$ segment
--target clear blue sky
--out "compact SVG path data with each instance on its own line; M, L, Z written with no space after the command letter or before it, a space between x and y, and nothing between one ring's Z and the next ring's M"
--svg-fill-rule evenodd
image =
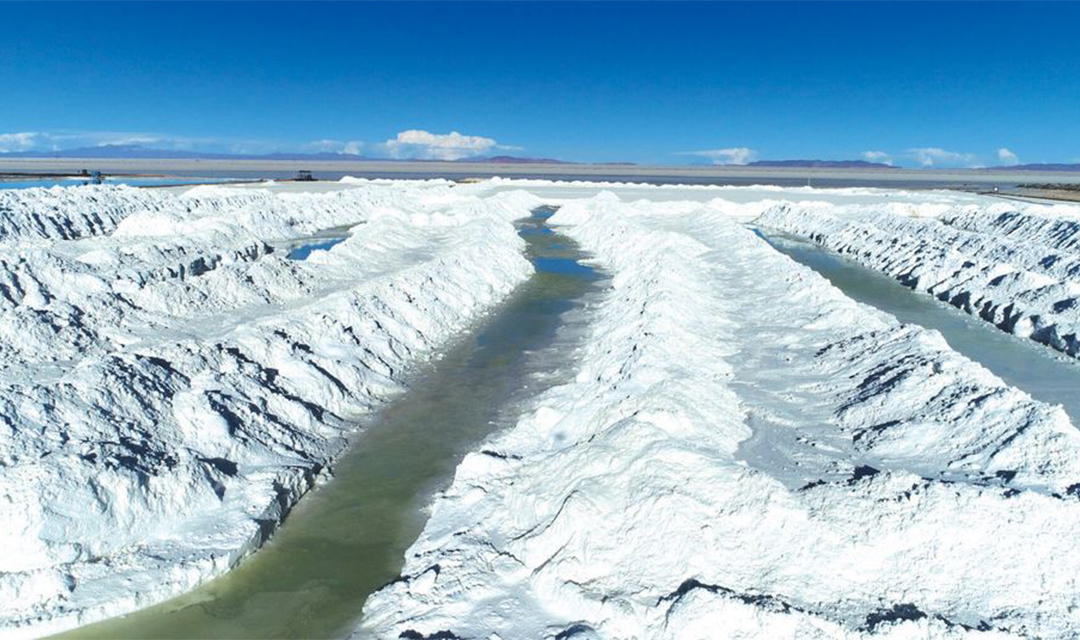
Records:
M1080 4L901 4L561 4L145 3L0 5L0 148L47 148L134 141L150 146L253 151L347 148L369 155L456 154L455 149L581 160L674 163L792 158L849 159L874 150L902 165L994 165L1012 160L1003 147L1025 162L1076 161L1080 154ZM387 143L406 129L434 133ZM439 137L452 131L489 140L451 140ZM698 156L679 153L724 150Z

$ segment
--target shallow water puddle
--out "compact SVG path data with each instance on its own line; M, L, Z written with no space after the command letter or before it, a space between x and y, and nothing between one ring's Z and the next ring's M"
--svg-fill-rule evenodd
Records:
M306 260L314 251L325 251L351 237L351 229L357 225L343 225L322 230L312 235L281 242L272 243L275 249L285 251L287 260Z
M287 254L287 258L291 260L305 260L315 251L325 251L344 241L347 237L340 237L314 243L303 245L290 250Z
M570 239L550 231L545 222L553 211L544 207L518 225L537 272L479 326L428 368L412 376L408 391L366 421L351 450L334 464L334 479L303 498L271 541L232 571L190 593L130 615L83 627L63 636L85 638L289 638L336 637L348 634L356 623L367 595L398 576L406 550L422 529L425 519L423 509L436 491L448 484L461 457L492 433L513 423L531 398L549 388L570 381L575 371L574 353L583 336L588 306L601 292L600 275L577 262L585 256Z
M800 238L771 230L754 228L754 232L779 251L816 271L851 298L889 313L905 323L914 324L939 331L954 350L983 365L1008 384L1026 392L1037 400L1063 406L1075 426L1080 426L1080 364L1034 342L1004 332L924 293L911 290L891 278Z

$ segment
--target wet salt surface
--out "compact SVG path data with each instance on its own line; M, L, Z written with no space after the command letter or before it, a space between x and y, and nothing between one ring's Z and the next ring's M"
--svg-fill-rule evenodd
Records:
M1004 332L924 293L911 290L891 278L800 238L772 230L754 228L755 233L777 250L820 273L849 297L889 313L904 323L915 324L941 332L951 347L968 358L981 364L1010 385L1023 390L1037 400L1063 406L1074 425L1080 425L1080 364L1034 342Z
M334 465L334 479L302 499L270 543L234 570L185 595L136 613L78 629L64 637L97 638L174 638L215 637L246 638L333 637L347 634L354 626L368 595L399 575L405 552L422 529L427 516L422 510L436 491L448 484L462 456L490 434L514 423L531 398L573 378L575 352L583 336L589 301L600 294L600 274L576 262L585 256L571 240L550 231L543 222L551 212L543 209L520 226L537 273L479 327L425 371L416 372L408 391L364 423L351 451Z

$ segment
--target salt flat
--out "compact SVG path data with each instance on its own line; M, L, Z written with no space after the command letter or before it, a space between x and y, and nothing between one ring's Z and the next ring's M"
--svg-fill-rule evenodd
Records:
M1080 434L1061 408L1038 402L952 350L939 335L850 300L820 276L772 249L742 223L766 224L833 248L1008 330L1026 326L1070 352L1080 216L1074 206L1042 207L955 192L859 188L669 186L497 179L475 183L346 179L335 183L284 183L155 191L90 187L0 193L0 243L5 245L0 333L5 437L0 443L0 511L7 522L0 559L0 629L15 636L63 628L158 601L228 569L261 543L346 444L350 418L403 391L401 371L419 365L515 289L532 272L511 222L543 203L562 207L550 222L581 245L613 279L591 316L576 378L539 396L518 421L466 456L407 556L402 578L369 598L357 636L531 638L759 637L1071 637L1080 631L1073 533L1080 524ZM285 259L276 244L346 225L350 238L301 262Z
M1021 171L970 169L859 169L792 167L764 167L729 165L669 166L665 165L539 163L522 162L354 161L211 159L38 158L0 158L0 172L76 173L84 169L121 174L156 174L291 178L300 170L308 170L324 178L351 175L372 178L475 178L508 177L561 180L633 182L706 183L747 185L770 184L805 184L809 181L816 186L889 186L893 188L975 185L1013 185L1023 183L1080 183L1080 173L1058 171Z

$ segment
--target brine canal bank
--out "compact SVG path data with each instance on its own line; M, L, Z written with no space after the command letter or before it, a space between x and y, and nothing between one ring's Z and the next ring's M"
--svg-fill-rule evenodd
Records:
M367 596L399 575L407 548L418 536L426 519L423 510L437 491L448 485L461 458L490 434L513 424L533 399L548 388L570 381L576 373L575 355L584 336L590 307L602 296L603 276L580 262L586 257L573 241L552 231L545 222L554 210L542 207L518 226L537 272L471 333L423 371L415 372L406 392L364 422L349 452L334 464L334 479L303 497L269 543L230 572L182 596L129 615L93 624L63 635L72 638L317 638L346 636L356 624Z
M939 331L954 350L981 364L1008 384L1024 391L1040 402L1062 405L1074 425L1080 426L1080 363L1032 341L1009 334L921 292L914 291L885 275L870 269L807 240L770 229L754 228L755 232L777 250L818 272L850 298L889 313L904 323L914 324Z

